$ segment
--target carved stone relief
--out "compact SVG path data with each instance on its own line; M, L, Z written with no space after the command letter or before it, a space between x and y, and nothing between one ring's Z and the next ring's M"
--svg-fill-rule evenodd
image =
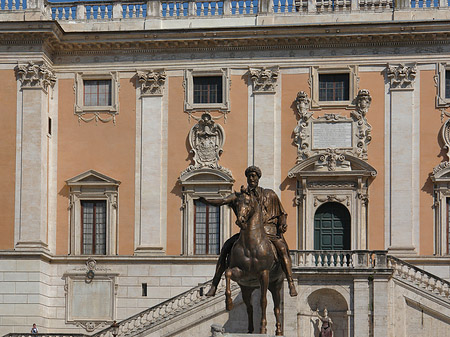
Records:
M208 112L204 112L200 118L193 116L191 116L199 122L192 127L189 133L189 142L191 146L191 151L194 155L194 165L190 165L187 169L182 172L181 176L187 173L198 169L207 168L218 170L225 173L231 177L231 172L218 164L219 158L223 151L223 146L225 139L225 132L220 124L215 123L214 119Z
M164 71L160 70L161 71L156 71L150 70L152 71L146 72L138 71L137 74L138 80L141 85L141 94L151 96L158 96L163 94L166 79L166 75Z
M351 155L366 160L367 158L367 147L371 140L371 127L366 118L372 100L368 90L361 89L355 99L355 109L351 113L351 118L335 114L327 114L317 118L313 118L313 112L309 111L310 101L307 94L302 91L297 94L296 103L299 119L297 125L294 130L294 141L298 148L297 159L297 163L314 155L321 155L319 162L317 164L317 169L322 170L326 169L330 171L339 170L349 170L348 164L344 159L344 155ZM325 133L327 137L323 138L314 137L314 133L320 131Z
M44 64L36 64L31 61L24 65L18 65L16 68L16 73L17 77L21 82L23 88L42 88L47 91L48 87L53 88L56 82L56 76L51 68Z
M275 92L276 87L279 74L279 68L275 67L267 68L264 67L259 69L255 68L249 68L250 75L253 85L253 93L266 93Z
M316 207L321 204L327 202L336 202L345 204L346 206L350 206L350 200L349 196L342 196L332 195L328 195L326 196L315 196L314 199L314 206Z
M417 72L417 68L415 64L407 66L403 64L397 66L393 66L389 65L386 70L387 77L390 81L391 89L411 89L414 84Z

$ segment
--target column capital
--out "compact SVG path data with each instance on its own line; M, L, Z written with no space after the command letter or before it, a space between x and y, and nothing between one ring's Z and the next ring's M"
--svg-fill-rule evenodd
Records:
M18 65L16 68L16 73L17 79L21 81L22 89L27 88L40 88L46 91L49 87L53 88L56 82L56 77L53 71L50 67L45 64L35 64L32 60L26 64Z
M141 96L162 96L164 88L166 79L166 75L164 70L151 70L146 72L141 71L137 71L137 75L139 83L141 83Z
M253 93L275 93L278 78L279 74L279 67L272 67L266 68L267 67L257 68L249 68L250 77L252 81L253 85Z
M394 66L388 64L386 71L387 77L390 82L391 89L413 89L415 80L417 73L417 68L416 64L410 65L398 64L400 65Z

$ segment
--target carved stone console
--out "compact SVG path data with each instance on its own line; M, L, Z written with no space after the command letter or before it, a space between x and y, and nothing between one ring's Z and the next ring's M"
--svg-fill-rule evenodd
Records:
M295 137L294 141L298 147L297 158L297 164L288 172L288 177L297 179L297 186L296 203L298 207L299 231L298 248L307 250L314 249L314 217L319 207L326 203L332 202L341 204L347 209L350 215L351 238L350 243L351 249L367 249L367 220L368 188L372 179L376 176L377 172L372 166L367 163L367 151L371 138L371 127L365 118L370 106L371 98L369 90L360 90L355 100L355 110L351 112L351 118L335 114L326 114L317 118L313 118L313 113L309 110L310 100L306 92L299 92L296 99L296 104L299 116L299 120L294 132Z

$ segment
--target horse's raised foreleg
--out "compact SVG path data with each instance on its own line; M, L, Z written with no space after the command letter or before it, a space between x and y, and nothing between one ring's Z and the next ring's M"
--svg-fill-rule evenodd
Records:
M260 301L261 305L261 322L260 333L264 335L267 331L267 321L266 317L267 299L267 293L269 282L269 270L263 270L260 276L260 281L261 297Z
M248 318L248 333L253 333L254 329L253 320L253 308L251 300L251 296L253 292L254 288L249 287L241 286L243 300L246 306Z
M226 309L227 311L231 311L233 307L233 302L231 296L231 281L232 271L229 267L225 272L226 289L225 292L225 299Z
M283 331L281 321L281 312L280 308L281 304L281 288L283 283L281 282L274 282L269 285L269 289L272 295L273 300L274 304L274 313L276 320L276 336L281 336L283 335Z

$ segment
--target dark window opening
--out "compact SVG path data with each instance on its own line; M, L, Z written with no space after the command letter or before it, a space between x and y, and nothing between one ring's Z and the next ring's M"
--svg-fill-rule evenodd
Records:
M194 103L198 104L213 103L223 103L223 91L222 76L204 76L200 77L193 77L194 90L193 94Z
M50 117L48 117L48 134L51 135L52 133L52 121Z
M349 74L319 74L319 101L349 101Z
M111 80L84 80L84 106L111 106L111 91L112 85Z
M147 283L142 283L142 295L143 297L147 297Z
M81 201L82 237L82 254L91 255L106 255L106 201Z
M194 240L195 254L206 254L215 255L219 254L220 242L220 207L207 205L199 201L195 201L194 205L195 209L194 218Z

